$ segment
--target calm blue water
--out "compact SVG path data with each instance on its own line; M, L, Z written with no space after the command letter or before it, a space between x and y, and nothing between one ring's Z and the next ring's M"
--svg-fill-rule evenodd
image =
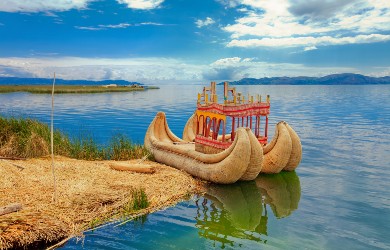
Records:
M374 86L237 86L239 92L271 95L270 135L273 135L274 124L281 120L287 121L301 137L303 148L303 159L296 172L270 176L261 176L255 181L226 186L210 186L207 194L118 227L111 225L87 234L83 242L71 241L62 248L69 249L205 249L213 248L250 249L390 249L390 86L378 85ZM142 142L147 127L157 111L167 112L168 123L173 132L180 136L185 123L195 108L197 92L201 92L202 86L162 86L160 90L150 90L145 92L75 95L57 95L55 101L55 127L71 135L91 133L99 143L106 144L111 136L118 132L126 134L136 142ZM50 96L21 93L0 94L0 115L33 117L48 123L50 119Z

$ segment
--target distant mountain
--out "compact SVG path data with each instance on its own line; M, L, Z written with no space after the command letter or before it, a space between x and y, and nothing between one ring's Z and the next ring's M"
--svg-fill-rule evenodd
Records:
M254 78L244 78L238 81L229 82L230 85L358 85L381 84L390 84L390 76L382 77L371 77L358 74L345 73L343 74L334 74L321 77L266 77L258 79Z
M0 85L44 85L51 84L53 83L53 79L47 78L28 78L8 77L0 77ZM143 85L143 84L136 82L131 82L124 80L104 80L100 81L84 80L72 80L56 79L56 84L71 85L106 85L110 84L125 85L132 85L134 84Z

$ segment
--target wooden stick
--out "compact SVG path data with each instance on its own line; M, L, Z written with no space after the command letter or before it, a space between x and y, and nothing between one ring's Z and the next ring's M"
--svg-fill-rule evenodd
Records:
M0 207L0 216L3 215L14 212L16 212L22 209L22 205L19 203L14 203L3 207Z
M0 156L0 159L15 160L26 160L26 158L12 157Z
M76 236L72 235L55 244L45 249L48 250L52 250L56 249L61 246L62 246L68 241L72 238Z
M8 163L9 164L15 166L21 170L24 170L26 168L24 167L19 165L8 161L9 160L1 159L0 160L1 160Z
M137 162L139 164L146 160L147 158L150 154L151 153L147 153L144 157Z
M136 164L118 163L110 163L109 165L111 169L122 171L128 171L140 173L144 173L151 174L155 173L155 169L152 166L148 165Z
M51 108L52 106L51 113L51 149L52 167L52 171L54 190L54 200L56 203L57 199L56 180L54 163L54 159L53 140L54 135L53 137L54 124L53 126L54 120L53 122L54 114L54 97L55 79L55 73L54 71L54 76L52 90L52 95Z

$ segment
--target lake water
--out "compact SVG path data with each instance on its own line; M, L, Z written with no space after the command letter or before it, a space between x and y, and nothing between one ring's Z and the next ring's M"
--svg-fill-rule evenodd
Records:
M295 172L276 175L261 175L255 181L223 186L212 185L205 196L196 197L121 226L110 225L88 233L82 243L72 239L62 248L67 249L205 249L213 248L248 249L390 249L390 85L370 86L236 86L240 93L271 94L270 136L274 135L274 125L281 120L287 121L300 136L303 148L303 160ZM166 112L169 126L180 138L186 121L195 109L197 93L202 90L202 86L161 86L161 89L142 92L76 95L56 95L55 100L55 127L71 135L90 134L101 144L107 144L110 137L118 133L123 133L141 144L148 125L158 111ZM50 96L24 93L0 94L0 114L4 116L29 116L50 123Z

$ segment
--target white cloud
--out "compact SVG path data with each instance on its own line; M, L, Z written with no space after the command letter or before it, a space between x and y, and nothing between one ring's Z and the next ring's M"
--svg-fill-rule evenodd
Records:
M106 28L116 29L119 28L126 28L130 26L132 26L128 23L119 23L121 24L111 25L99 25L99 27Z
M256 58L245 58L241 60L244 62L250 62L254 60Z
M99 27L85 26L74 26L76 29L85 30L97 31L98 30L102 30L104 29Z
M0 11L9 12L34 12L57 11L66 11L72 9L82 9L87 7L88 3L98 0L0 0ZM144 9L142 10L153 9L159 7L165 0L117 0L118 3L122 4L126 4L128 8L137 9Z
M145 26L149 25L154 26L161 26L168 25L170 24L166 24L151 22L144 22L140 23L133 24L135 25L133 26Z
M349 72L354 73L368 73L366 72L362 72L354 68L344 67L310 67L302 64L284 63L273 63L255 60L255 58L247 58L234 57L228 58L220 59L210 64L208 70L204 72L204 78L208 80L236 80L249 77L256 78L279 76L322 76L330 74Z
M315 50L319 49L315 46L307 46L309 47L305 47L304 50L305 51Z
M217 2L221 2L220 3L225 5L230 8L233 8L239 5L240 4L240 0L217 0Z
M158 7L165 1L163 0L117 0L118 3L123 4L127 4L128 8L137 9L144 9L142 10L153 9Z
M209 64L191 64L184 61L172 58L151 57L147 58L124 58L120 59L104 58L57 57L22 58L20 57L11 57L7 58L0 58L0 76L38 77L49 78L55 71L58 78L67 79L88 79L92 80L113 79L121 79L145 83L189 81L195 83L212 80L238 80L242 78L249 77L260 78L266 76L270 77L275 76L321 76L329 74L349 72L370 75L382 75L389 72L388 68L363 69L364 71L353 68L343 67L310 67L302 64L282 63L272 63L263 61L253 58L242 58L238 57L224 58L215 61Z
M223 58L216 61L211 64L211 66L226 66L235 65L240 62L241 62L241 58L239 57L233 57L231 58Z
M54 71L59 78L68 79L84 79L99 80L107 78L108 75L110 79L122 79L134 81L140 81L145 83L157 81L178 80L192 80L197 81L201 80L202 72L204 66L200 65L192 65L176 59L168 58L125 58L121 59L101 58L58 57L42 58L27 58L11 57L9 58L0 58L0 74L6 71L1 72L1 69L7 68L7 72L18 72L13 76L24 75L29 75L35 77L50 77Z
M246 8L238 8L237 11L240 12L247 12L250 10Z
M195 23L198 28L202 28L203 26L207 26L215 23L215 22L212 18L208 17L204 20L202 20L198 19Z
M390 67L375 67L373 71L367 74L367 75L377 77L381 77L390 76Z
M253 0L227 1L220 0L228 6L236 6L239 4L248 7L246 12L240 12L241 16L235 20L235 23L226 26L222 29L232 34L231 35L232 40L228 46L233 46L250 47L255 45L260 46L288 46L288 40L294 42L290 46L302 46L307 48L316 45L320 46L338 44L363 43L383 41L379 36L386 36L390 30L390 1L376 0L331 0L327 1L319 0L279 0L267 1ZM303 43L305 40L311 42L308 44ZM332 42L323 42L324 39Z
M0 11L7 12L31 12L54 11L66 11L72 9L82 9L87 7L87 4L94 0L32 0L26 0L22 1L18 0L0 0Z
M73 26L77 29L86 30L98 31L96 30L116 29L125 28L132 26L149 26L147 25L156 26L163 26L164 24L157 23L151 22L144 22L140 23L131 24L127 23L113 24L103 25L103 24L95 26Z
M316 46L334 45L349 44L360 44L378 42L390 41L390 35L372 34L370 35L360 35L353 37L333 37L329 36L313 37L306 37L300 36L302 37L267 38L257 39L237 40L233 40L227 44L228 47L259 47L263 46L268 47L288 47L307 46L305 48L316 49Z

